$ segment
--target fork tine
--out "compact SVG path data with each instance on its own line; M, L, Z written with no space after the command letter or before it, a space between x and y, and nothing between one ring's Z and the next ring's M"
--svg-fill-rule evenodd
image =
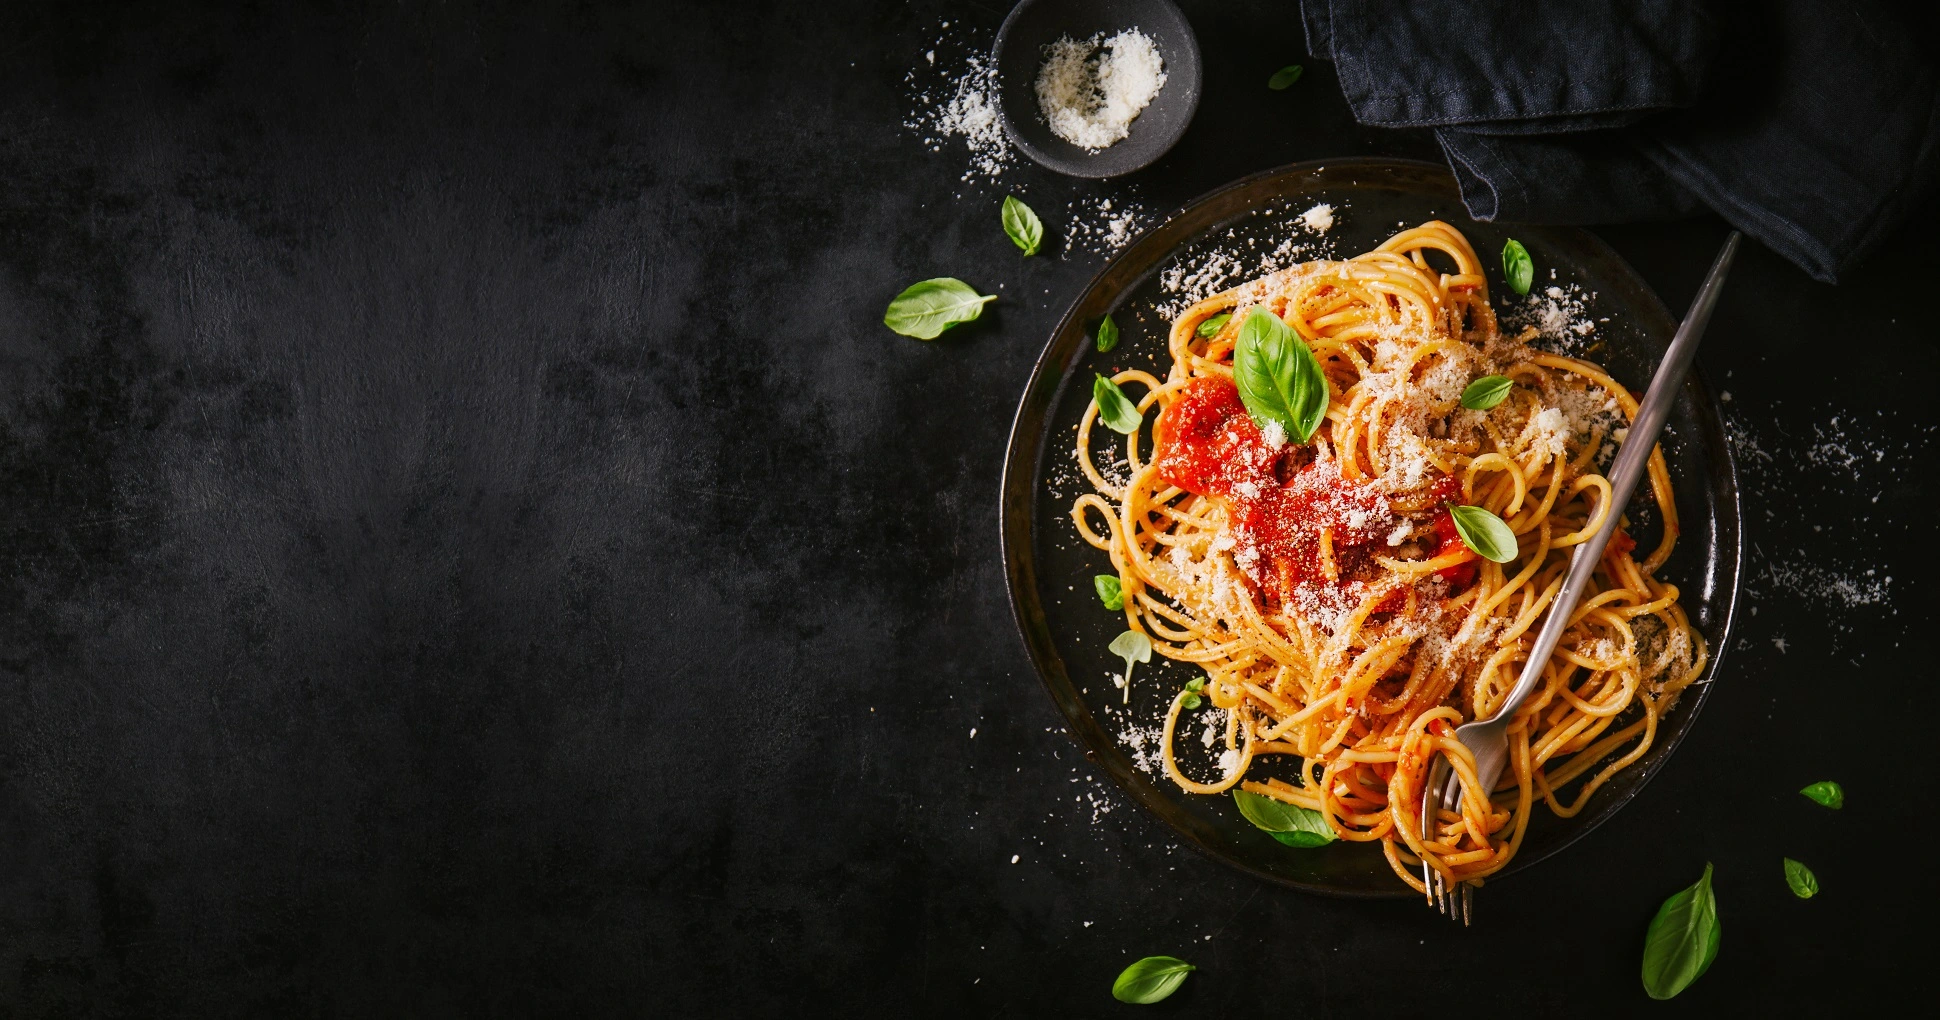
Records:
M1444 797L1443 786L1448 768L1445 758L1437 754L1432 761L1423 790L1420 823L1420 837L1425 844L1433 831L1438 817L1437 812ZM1444 885L1439 871L1431 866L1424 854L1422 865L1426 900L1429 906L1445 914L1446 909Z
M1419 821L1420 838L1425 842L1433 814L1431 805L1434 801L1433 778L1433 766L1431 765L1428 781L1424 783L1422 794ZM1424 851L1421 864L1424 894L1427 905L1432 908L1435 902L1433 877L1434 872Z
M1465 928L1471 924L1472 918L1472 894L1473 888L1472 884L1464 882L1462 886L1462 922Z
M1451 790L1457 785L1452 769L1445 757L1439 760L1441 767L1438 771L1439 781L1435 793L1440 808L1446 809L1450 806ZM1449 880L1446 874L1438 872L1437 882L1442 916L1453 919L1457 902L1449 886Z
M1467 882L1455 882L1451 889L1448 877L1443 876L1444 896L1447 906L1444 912L1451 920L1460 919L1466 924L1463 908L1463 894L1467 887ZM1444 809L1459 812L1462 795L1462 787L1451 766L1444 769L1445 776L1441 792L1441 804Z

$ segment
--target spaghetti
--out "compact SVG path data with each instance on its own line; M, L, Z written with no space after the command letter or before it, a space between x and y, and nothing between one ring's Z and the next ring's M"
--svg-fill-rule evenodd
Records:
M1500 333L1477 256L1459 230L1439 221L1407 230L1352 260L1306 262L1201 301L1172 323L1167 378L1127 369L1112 382L1145 390L1136 403L1151 431L1149 458L1141 455L1140 428L1125 437L1123 481L1102 475L1090 449L1099 407L1094 401L1078 426L1077 455L1095 491L1077 498L1071 514L1083 538L1108 554L1120 578L1127 627L1147 633L1159 655L1203 667L1212 708L1225 711L1225 775L1205 783L1186 776L1172 747L1190 692L1173 696L1163 725L1163 769L1186 792L1214 795L1237 787L1319 812L1341 840L1379 842L1395 873L1418 891L1423 860L1452 882L1481 880L1507 866L1523 840L1537 798L1558 816L1574 816L1601 784L1649 750L1660 719L1703 670L1707 650L1678 603L1679 589L1653 576L1673 550L1678 520L1662 449L1653 450L1647 470L1663 536L1641 561L1627 530L1616 532L1540 683L1509 726L1510 762L1496 791L1477 790L1472 757L1452 733L1464 721L1488 717L1513 685L1576 546L1591 537L1609 512L1610 483L1600 474L1638 403L1598 365L1532 347L1533 329L1513 338ZM1315 354L1331 391L1324 421L1306 445L1248 414L1233 380L1233 356L1243 319L1256 307L1277 314ZM1458 538L1448 507L1478 505L1503 519L1518 541L1508 563L1484 561ZM1422 787L1435 754L1446 753L1465 794L1460 805L1421 825ZM1489 410L1464 409L1459 398L1469 382L1494 374L1512 380L1508 396ZM1268 755L1298 760L1298 783L1248 775ZM1221 312L1234 313L1216 329L1199 327Z

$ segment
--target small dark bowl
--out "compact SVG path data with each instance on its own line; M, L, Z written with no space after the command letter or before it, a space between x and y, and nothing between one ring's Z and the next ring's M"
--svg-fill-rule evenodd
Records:
M1193 31L1183 15L1170 0L1022 0L1008 15L997 35L993 54L998 73L1001 112L1008 138L1039 164L1065 174L1087 178L1110 178L1142 169L1167 152L1183 134L1196 111L1201 85L1200 54ZM1082 40L1100 32L1108 34L1135 27L1153 39L1162 59L1167 80L1153 100L1130 125L1127 138L1096 152L1074 145L1054 135L1040 111L1034 87L1046 46L1063 35Z

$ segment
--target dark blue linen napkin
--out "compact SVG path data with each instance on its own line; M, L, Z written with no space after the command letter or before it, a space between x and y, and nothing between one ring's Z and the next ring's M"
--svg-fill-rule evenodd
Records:
M1931 26L1881 4L1786 0L1754 4L1698 3L1691 0L1575 0L1571 2L1302 0L1310 53L1336 63L1343 90L1358 120L1376 126L1433 127L1476 219L1578 224L1676 218L1706 207L1828 283L1866 256L1928 198L1940 174L1940 78L1930 57Z

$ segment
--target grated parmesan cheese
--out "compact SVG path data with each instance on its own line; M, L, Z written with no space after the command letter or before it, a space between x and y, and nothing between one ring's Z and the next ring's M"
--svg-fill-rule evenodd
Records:
M1105 38L1102 32L1080 42L1063 36L1046 47L1046 56L1034 85L1042 113L1054 134L1072 144L1095 151L1111 146L1128 136L1131 125L1167 82L1163 62L1152 39L1134 27Z
M1300 220L1308 229L1316 233L1325 234L1334 224L1334 207L1327 203L1317 203L1302 214Z
M960 180L995 179L1012 163L1013 153L999 115L996 66L987 55L973 55L967 58L961 71L941 85L939 94L926 87L914 96L915 110L903 121L906 128L924 133L923 142L933 152L942 150L945 139L962 138L969 160ZM926 68L935 66L934 49L925 53ZM914 85L916 71L912 71L908 80Z
M1531 417L1528 427L1530 434L1529 447L1544 452L1551 459L1564 455L1569 440L1574 436L1575 432L1559 407L1548 407Z

